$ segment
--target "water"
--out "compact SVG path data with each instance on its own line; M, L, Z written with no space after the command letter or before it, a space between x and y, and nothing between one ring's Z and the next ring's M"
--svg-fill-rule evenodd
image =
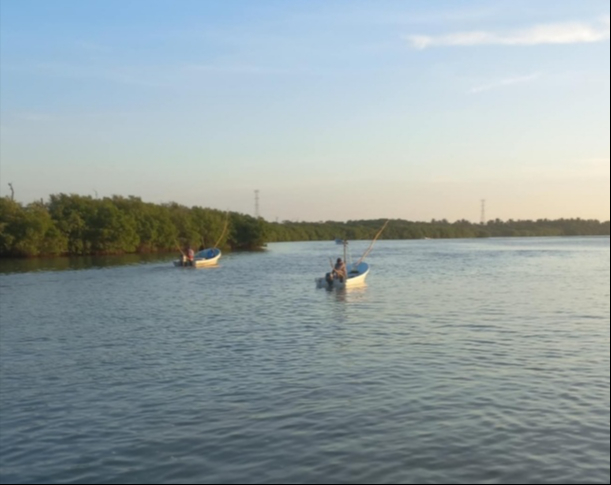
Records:
M342 250L332 242L273 244L267 252L225 255L219 268L195 270L172 267L169 257L127 260L133 264L114 266L107 261L63 265L74 270L54 271L50 262L35 272L32 261L0 265L0 482L10 483L610 483L610 245L609 238L560 238L439 241L379 241L368 260L372 269L366 288L335 292L314 289L314 278L328 271L328 257ZM355 257L367 248L366 241L351 244Z

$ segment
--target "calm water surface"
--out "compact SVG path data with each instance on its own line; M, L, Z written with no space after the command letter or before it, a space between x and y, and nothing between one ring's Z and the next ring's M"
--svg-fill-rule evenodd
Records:
M90 260L54 262L0 262L0 479L3 483L541 483L610 483L610 238L561 238L440 241L380 241L368 260L372 268L366 288L339 292L314 289L314 278L322 275L341 248L330 242L274 244L264 253L225 255L219 268L198 270L173 268L168 257L127 260ZM351 244L355 258L367 248L367 241Z

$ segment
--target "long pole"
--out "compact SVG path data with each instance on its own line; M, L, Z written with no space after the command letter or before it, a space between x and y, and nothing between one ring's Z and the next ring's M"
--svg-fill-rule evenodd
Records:
M220 243L225 235L228 228L229 222L229 213L227 213L227 215L223 229L221 234L219 238L216 243L215 242L214 248L217 248Z
M181 260L181 266L184 266L185 264L186 255L185 254L180 247L178 241L174 241L176 242L176 246L181 254L182 255Z
M376 235L367 250L360 259L357 264L357 266L360 265L360 264L371 251L373 248L374 244L379 237L382 233L390 221L388 219L383 226Z

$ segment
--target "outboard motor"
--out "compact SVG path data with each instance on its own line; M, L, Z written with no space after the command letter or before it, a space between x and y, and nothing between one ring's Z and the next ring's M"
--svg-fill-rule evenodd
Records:
M325 280L329 286L330 288L333 284L333 277L331 273L327 273L325 277Z

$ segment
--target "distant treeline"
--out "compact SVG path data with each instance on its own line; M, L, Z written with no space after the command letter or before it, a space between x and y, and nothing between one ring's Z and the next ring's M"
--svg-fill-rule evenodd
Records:
M450 222L444 220L425 222L412 222L404 220L391 220L379 239L399 240L404 239L419 239L509 237L579 236L610 235L610 223L595 220L573 219L548 220L544 219L534 221L526 220L510 220L505 222L498 219L482 224L473 223L465 220ZM288 221L281 224L269 224L270 228L265 231L269 242L286 241L328 240L338 238L351 240L370 239L383 225L386 220L367 220L365 221L350 221L346 223L328 222L310 223L306 222L298 223Z
M265 223L250 216L197 207L189 208L175 203L163 204L147 203L136 197L116 197L99 199L88 196L59 194L50 196L48 202L35 202L24 206L7 197L0 198L0 257L21 257L61 255L87 255L120 254L177 251L188 245L196 249L202 246L209 247L217 244L224 249L255 249L264 246L266 241L264 235Z
M188 245L195 248L217 245L226 250L252 250L264 247L267 242L331 240L338 238L353 240L371 239L383 224L383 220L337 222L299 223L293 222L271 223L242 214L198 207L189 208L175 203L161 204L147 203L136 197L93 198L89 196L59 194L50 196L47 202L41 201L23 205L8 197L0 198L0 257L30 257L34 256L119 254L177 251ZM559 219L561 220L507 221L494 220L482 225L463 220L451 223L447 221L413 222L393 219L380 237L383 239L507 237L610 235L610 222L578 219Z

